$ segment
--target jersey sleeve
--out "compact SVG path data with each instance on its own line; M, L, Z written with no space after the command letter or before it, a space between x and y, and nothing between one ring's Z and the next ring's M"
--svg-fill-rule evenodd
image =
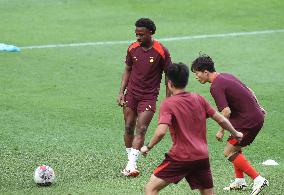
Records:
M163 67L164 72L166 72L167 69L172 63L171 57L169 52L167 48L164 47L164 51L165 55Z
M125 61L126 65L131 66L133 65L133 63L130 51L129 50L128 48L127 53Z
M206 118L211 117L216 113L216 111L211 105L204 97L200 96L199 95L200 101L201 101L203 106L204 106L204 109L206 113Z
M218 86L211 86L210 92L215 101L217 107L220 112L225 108L228 107L228 103L226 97L225 90L222 88Z
M170 127L172 124L172 116L173 116L168 104L165 100L164 102L161 103L159 116L158 119L158 124L168 124Z

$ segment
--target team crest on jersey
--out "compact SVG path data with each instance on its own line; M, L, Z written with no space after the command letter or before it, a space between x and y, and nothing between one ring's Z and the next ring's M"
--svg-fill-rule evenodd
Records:
M154 57L150 57L150 63L153 63L154 62L154 58L153 60Z

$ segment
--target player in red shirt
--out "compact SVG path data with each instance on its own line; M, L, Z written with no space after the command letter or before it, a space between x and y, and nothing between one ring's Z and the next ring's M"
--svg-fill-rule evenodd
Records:
M175 63L167 69L168 87L172 94L172 96L166 99L161 103L158 124L158 126L149 144L141 148L142 154L146 155L157 143L161 141L169 126L169 129L173 144L162 163L155 169L145 189L146 195L151 195L158 194L159 191L171 183L178 183L181 179L186 178L187 181L192 189L199 189L201 195L213 195L213 184L208 155L208 149L206 137L206 118L211 117L224 128L229 130L238 139L242 139L242 133L236 131L227 119L216 111L202 96L194 93L186 92L185 88L188 82L189 72L188 67L182 63L176 64Z
M233 75L226 73L219 73L215 71L214 62L208 55L202 55L193 61L191 69L196 75L197 80L202 84L209 82L211 83L210 92L215 101L219 111L227 118L228 118L232 124L237 130L242 132L244 136L240 142L232 137L229 137L223 153L233 165L235 170L235 181L223 189L226 190L241 190L247 187L244 177L244 172L254 180L253 190L251 195L257 195L264 187L268 186L268 181L257 172L249 163L242 152L242 148L252 143L255 138L261 129L264 123L265 111L259 104L253 91ZM221 141L224 135L224 130L220 129L216 135L217 140Z
M121 172L126 176L131 176L135 177L139 175L137 168L136 162L140 153L140 148L143 146L146 132L154 114L156 109L156 103L159 92L162 74L171 63L171 58L167 49L159 42L153 39L156 29L156 27L153 21L147 18L138 19L135 24L136 27L135 32L137 39L137 41L131 44L128 49L125 62L126 64L121 83L119 94L117 99L118 105L122 106L124 115L125 127L124 140L128 157L128 162L125 169ZM166 88L167 96L169 96L168 88L167 90ZM135 126L136 128L136 132L134 136Z

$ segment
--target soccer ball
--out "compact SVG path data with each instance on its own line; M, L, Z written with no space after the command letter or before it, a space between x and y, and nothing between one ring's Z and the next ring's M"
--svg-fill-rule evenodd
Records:
M34 175L34 179L35 183L41 186L48 186L52 184L54 182L55 178L55 173L51 167L45 165L41 165L35 169Z

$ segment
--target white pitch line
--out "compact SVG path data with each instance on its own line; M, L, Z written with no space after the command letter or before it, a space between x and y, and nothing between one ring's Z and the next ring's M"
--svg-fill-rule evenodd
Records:
M224 37L246 36L253 35L266 34L279 33L283 33L284 29L278 29L274 30L266 30L260 31L242 32L238 32L219 34L211 34L187 36L175 37L163 38L157 39L157 40L165 42L176 41L186 40L197 39L217 38ZM129 44L133 42L133 40L128 40L130 41L109 41L91 42L81 43L61 44L43 45L29 46L25 46L19 48L21 49L37 49L50 48L69 47L91 46L102 45L112 45L125 44Z

